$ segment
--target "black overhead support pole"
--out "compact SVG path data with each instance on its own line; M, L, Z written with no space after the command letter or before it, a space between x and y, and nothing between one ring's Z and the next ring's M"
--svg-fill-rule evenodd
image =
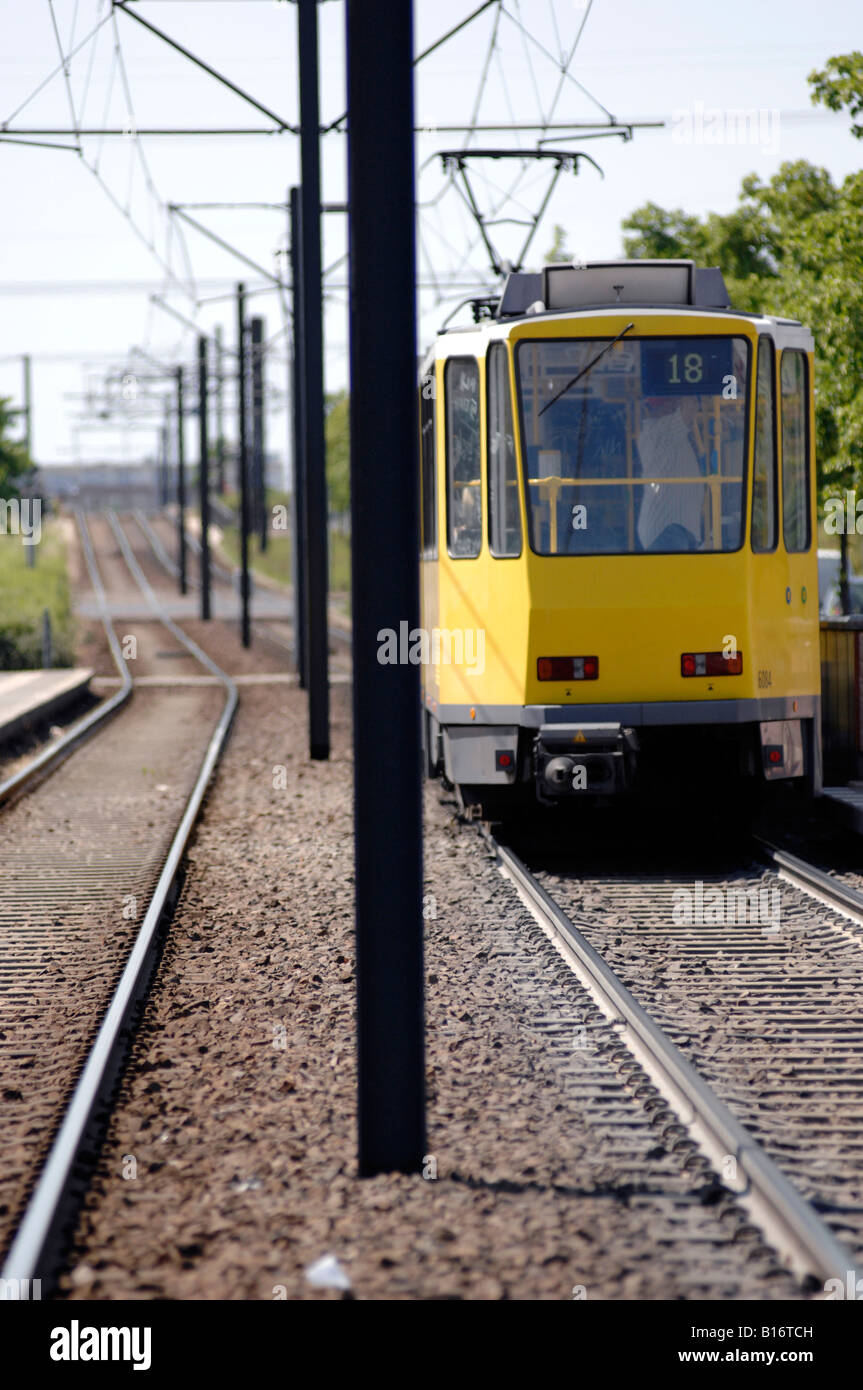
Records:
M306 572L305 447L303 425L302 308L302 274L300 250L301 234L301 189L293 186L289 192L290 220L290 262L292 293L292 355L291 370L293 433L293 553L295 656L300 688L305 689L308 683L306 624Z
M211 617L210 584L209 509L208 403L207 340L202 334L198 340L199 420L200 461L199 474L199 501L201 533L200 574L201 584L201 618L208 621Z
M260 498L259 459L256 451L255 388L255 363L256 347L254 339L254 319L250 318L247 324L247 405L250 435L248 443L249 493L249 535L256 535L259 529Z
M216 405L216 436L217 490L220 499L225 491L225 468L224 423L223 408L224 398L223 347L221 325L217 325L215 329Z
M160 430L159 451L159 478L158 503L161 508L165 507L169 500L169 430L167 400L166 401L165 418Z
M24 419L25 434L24 439L27 460L32 463L33 421L32 388L32 366L30 354L25 354L22 359L23 375Z
M179 586L181 595L187 594L187 552L185 522L186 501L184 419L184 378L182 366L177 366L176 371L177 401L177 493L178 517Z
M304 406L303 410L306 498L307 650L309 702L309 747L311 759L326 760L329 756L329 709L327 599L328 574L327 499L325 466L323 378L323 335L319 134L317 0L298 0L298 27L302 189L301 218L302 317Z
M260 550L265 551L267 544L267 517L265 463L263 346L264 334L264 320L260 317L253 317L250 322L252 361L251 381L252 385L252 408L254 476L256 492L256 505L255 528L258 532Z
M238 340L237 357L238 389L238 466L240 498L240 547L241 561L240 584L242 645L248 649L250 645L249 595L249 564L248 547L249 513L247 442L245 323L245 287L241 282L237 287L237 332Z
M347 0L348 169L350 226L350 390L354 735L354 804L357 959L359 1166L361 1176L395 1170L414 1173L422 1167L425 1141L424 1091L421 766L419 666L378 663L379 630L410 631L419 626L419 498L417 449L412 36L412 5L382 0Z

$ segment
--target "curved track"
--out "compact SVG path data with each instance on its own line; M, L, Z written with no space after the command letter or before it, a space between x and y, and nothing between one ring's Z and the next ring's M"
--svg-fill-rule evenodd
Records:
M4 1033L0 1048L7 1123L4 1129L0 1239L5 1246L15 1229L2 1277L53 1281L82 1187L81 1159L99 1134L137 1009L150 981L160 945L160 926L175 894L183 854L237 706L237 686L161 609L115 516L92 524L101 558L90 573L95 591L103 593L100 567L112 589L138 588L153 611L153 624L123 624L123 645L138 633L146 646L156 627L166 650L151 652L140 664L174 671L176 655L217 680L223 695L212 685L141 688L101 738L81 746L48 783L4 814L4 864L0 882L0 930L3 940Z
M108 616L104 589L96 569L90 537L83 514L78 514L78 522L83 552L93 591L100 608L102 621L113 659L121 678L121 687L113 696L104 700L75 723L59 738L26 762L24 766L0 783L0 806L10 802L26 791L31 789L52 772L85 740L101 729L107 720L125 704L132 694L132 681Z
M139 508L133 514L135 522L147 541L161 569L175 579L180 575L176 556L176 531L164 516L150 517ZM296 651L293 618L269 616L252 618L252 634L273 652L296 665ZM345 660L349 657L352 640L351 631L331 620L328 631L331 654L335 653L337 670L334 679L344 677ZM237 594L239 590L240 570L235 566L229 569L211 557L211 576L214 587ZM188 552L200 561L201 541L190 531L187 536ZM186 582L192 589L200 589L200 578L190 571Z

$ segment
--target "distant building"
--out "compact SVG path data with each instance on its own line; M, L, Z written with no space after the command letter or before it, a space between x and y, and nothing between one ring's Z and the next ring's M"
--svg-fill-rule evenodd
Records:
M41 464L37 476L37 489L46 497L68 502L88 510L110 507L124 508L157 506L159 502L159 474L155 462L141 464L108 463L88 464Z

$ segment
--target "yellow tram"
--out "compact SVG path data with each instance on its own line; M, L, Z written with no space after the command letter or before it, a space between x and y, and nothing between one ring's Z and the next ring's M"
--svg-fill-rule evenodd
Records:
M804 779L812 793L820 791L820 689L811 333L798 322L731 310L721 272L684 261L643 260L554 266L509 276L500 300L470 327L441 332L423 365L419 387L422 511L423 720L428 773L443 771L471 802L498 803L520 787L546 802L617 794L674 771L702 787L735 777Z

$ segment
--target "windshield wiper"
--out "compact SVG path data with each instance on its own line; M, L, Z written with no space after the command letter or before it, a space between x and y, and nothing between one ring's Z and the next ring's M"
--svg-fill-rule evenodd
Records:
M594 365L619 341L634 327L634 323L629 323L621 332L598 353L579 373L563 386L559 392L539 410L537 419L541 416L591 370Z

